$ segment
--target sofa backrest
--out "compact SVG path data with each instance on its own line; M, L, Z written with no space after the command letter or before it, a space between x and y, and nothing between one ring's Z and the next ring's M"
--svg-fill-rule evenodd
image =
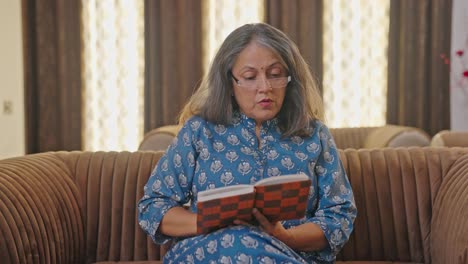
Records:
M40 154L8 159L0 161L0 263L81 263L84 256L85 242L84 233L85 223L80 202L80 193L68 168L55 154L49 153Z
M334 128L329 128L338 148L343 149L352 148L356 149L365 148L397 147L420 146L420 147L429 146L431 139L427 133L420 129L406 126L390 125L367 127L356 127ZM139 146L139 150L165 150L170 144L179 131L181 127L180 125L166 125L152 130L147 133Z
M56 155L67 165L80 195L80 202L85 231L85 254L88 262L112 261L151 260L160 260L165 248L155 245L138 225L136 204L143 195L143 188L156 164L163 152L61 152Z
M362 147L360 148L371 148L394 147L412 147L416 146L421 147L429 146L431 138L430 135L423 130L415 127L406 126L398 125L393 125L387 124L387 125L376 127L369 133Z
M50 152L9 159L0 161L0 263L91 263L99 261L158 260L165 252L165 247L156 246L138 226L136 204L143 194L143 186L163 152L119 152Z
M338 148L343 149L351 148L358 149L365 148L370 149L374 148L395 147L412 147L416 146L421 147L429 146L431 138L427 133L420 129L413 127L387 124L382 126L364 127L352 127L330 128L330 132L332 135Z
M445 149L439 148L424 148L412 147L410 148L386 148L382 149L340 150L340 155L352 185L358 210L358 215L355 222L355 228L349 241L339 255L339 259L344 260L377 261L392 261L426 263L431 263L431 257L441 244L447 244L455 247L455 243L451 243L449 238L437 241L431 240L431 223L433 215L437 213L438 221L447 222L440 210L450 210L450 208L438 208L434 206L435 202L448 207L447 201L441 202L436 199L446 199L440 193L441 186L444 182L444 178L449 174L456 174L451 176L468 185L468 148ZM462 223L462 219L453 219L453 224ZM459 224L454 229L459 229L468 226ZM452 241L459 239L456 234L452 234ZM456 168L461 166L465 166L464 171ZM431 248L431 244L437 244L436 248ZM464 199L468 199L465 191Z
M330 128L330 132L332 135L338 148L343 149L351 148L358 149L363 147L369 134L377 128L375 127L356 127L352 128Z
M152 130L146 133L142 141L139 146L139 150L166 150L173 140L177 135L182 126L179 125L167 125Z

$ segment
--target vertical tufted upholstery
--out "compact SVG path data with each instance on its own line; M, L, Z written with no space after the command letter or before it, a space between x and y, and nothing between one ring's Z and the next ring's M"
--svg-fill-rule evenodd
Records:
M57 154L66 164L70 171L80 194L80 202L84 216L87 262L111 261L146 260L160 260L160 250L147 237L138 226L136 204L143 194L143 187L155 165L162 153L132 153L126 152L116 153L110 152L82 153L78 152L70 153L63 153Z
M136 205L143 193L143 187L162 152L51 152L0 160L0 263L120 263L124 262L143 263L157 263L167 248L155 245L138 226ZM358 212L353 234L339 256L339 263L399 263L430 263L437 264L466 263L468 252L468 214L468 148L387 148L383 149L340 150L340 154L354 190Z
M4 160L0 162L0 251L1 263L89 263L107 261L159 260L165 249L154 244L138 226L136 204L143 194L143 187L162 152L135 153L123 152L51 152Z
M80 193L74 182L70 171L56 155L47 154L26 157L19 159L11 159L2 161L0 167L0 259L2 263L65 263L82 262L85 244L84 235L84 224L79 201Z
M459 256L463 251L463 244L467 248L468 223L461 223L461 216L466 213L468 196L468 192L458 190L452 186L448 186L445 177L450 177L460 183L468 184L468 148L460 148L448 150L429 148L387 148L383 149L340 150L340 155L353 187L358 211L354 232L339 257L341 260L388 261L415 263L430 263L433 255L432 263L460 263L441 261ZM451 217L440 213L451 211L455 201L449 197L458 195L459 208L465 208L464 212L453 213ZM450 238L440 233L448 229L454 232ZM437 231L432 226L433 213L437 217L436 221ZM433 232L439 236L436 240L431 236ZM439 193L443 189L443 194Z
M431 225L432 232L431 237L431 247L432 263L457 263L464 264L468 263L468 197L467 193L468 187L468 154L456 161L447 173L441 186L439 191L440 195L437 198L434 205L434 212Z

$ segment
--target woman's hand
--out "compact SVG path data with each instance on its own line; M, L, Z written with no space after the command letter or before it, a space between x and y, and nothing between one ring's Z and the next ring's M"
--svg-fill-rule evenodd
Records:
M275 237L288 245L292 238L289 233L283 226L279 221L274 222L270 222L258 209L254 208L252 212L254 216L257 220L261 229L267 233Z
M306 223L290 229L285 229L280 222L270 222L258 209L254 208L252 212L258 222L261 229L267 233L275 237L293 249L303 251L314 251L321 250L328 246L328 242L323 232L319 226L313 223ZM251 224L241 220L235 220L234 224L252 225Z
M165 214L161 222L160 229L163 234L170 236L178 237L195 235L197 232L197 215L189 211L183 207L173 207Z
M265 232L275 237L283 242L288 245L290 243L288 243L292 238L289 233L282 225L279 221L275 222L270 222L258 209L254 208L252 212L252 213L256 219L259 225L259 228ZM241 225L239 224L246 225L251 225L250 223L240 220L236 220L235 219L234 224Z

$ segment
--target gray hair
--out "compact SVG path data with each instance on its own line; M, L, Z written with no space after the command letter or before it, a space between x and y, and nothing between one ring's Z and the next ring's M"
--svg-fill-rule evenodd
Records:
M310 121L323 119L323 103L316 82L312 76L309 67L300 53L295 43L281 31L265 23L256 23L241 26L228 35L220 47L213 60L208 73L202 81L198 89L192 96L180 115L179 122L183 123L191 116L198 115L210 122L227 125L232 123L233 112L239 109L234 97L231 70L238 56L245 47L253 41L269 49L276 54L291 76L292 81L288 84L284 101L278 116L280 127L284 136L297 135L306 135Z

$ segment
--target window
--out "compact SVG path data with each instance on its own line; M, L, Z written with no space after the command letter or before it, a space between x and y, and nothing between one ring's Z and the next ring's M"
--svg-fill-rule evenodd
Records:
M123 0L119 1L105 0L82 0L83 52L84 117L84 131L83 135L84 149L89 151L104 150L109 151L136 150L143 136L144 121L143 110L144 78L144 22L143 1Z
M249 23L264 22L264 0L204 0L204 15L201 17L206 18L203 22L204 43L204 72L206 73L209 65L219 47L228 34L238 27L244 24Z
M386 124L387 61L387 56L389 21L389 0L383 0L379 1L369 0L352 1L342 0L324 1L324 49L323 59L324 65L323 88L326 122L331 127L379 126Z
M135 151L143 137L144 56L144 1L123 0L119 1L105 0L82 0L83 49L84 121L83 141L85 150L126 150ZM369 126L385 124L387 76L387 60L386 53L388 40L389 18L389 1L360 0L356 1L335 0L324 2L324 70L323 83L325 108L327 123L330 127ZM231 31L243 24L264 21L264 0L203 0L203 35L204 41L203 52L205 73L220 44Z

